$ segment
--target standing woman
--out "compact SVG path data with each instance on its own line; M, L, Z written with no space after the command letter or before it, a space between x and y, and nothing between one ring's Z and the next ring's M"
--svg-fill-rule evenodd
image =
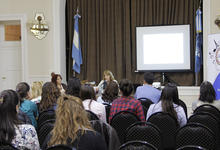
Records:
M16 87L16 91L19 95L21 99L20 110L26 114L29 118L31 120L32 124L35 128L37 128L37 124L36 119L37 118L39 114L38 113L38 109L36 104L30 100L31 96L30 91L30 86L25 82L20 82Z
M103 81L102 79L96 88L95 87L96 92L97 92L101 94L102 94L107 86L107 83L108 85L110 81L114 81L114 82L118 83L115 79L112 72L109 70L105 70L103 74Z
M65 93L66 87L66 85L62 83L62 78L60 74L55 74L53 71L51 74L52 79L51 77L51 82L52 82L57 86L61 93Z
M164 88L162 91L161 95L160 100L158 103L150 105L149 110L148 108L147 116L146 120L153 114L157 112L161 112L162 111L168 113L175 118L177 123L178 123L180 127L184 126L187 122L187 119L184 110L179 104L178 94L178 90L176 86L177 85L171 84L173 83L168 83Z
M1 117L0 125L0 143L7 143L19 149L24 149L24 147L33 150L38 150L40 149L37 134L35 128L31 125L25 124L21 124L18 119L17 117L17 113L19 109L19 105L20 103L19 98L16 92L12 90L6 90L0 93L0 119Z

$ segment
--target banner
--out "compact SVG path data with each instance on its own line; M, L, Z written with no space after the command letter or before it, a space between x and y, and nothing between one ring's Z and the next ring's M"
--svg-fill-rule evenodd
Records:
M207 80L213 83L214 89L215 87L216 95L216 99L219 100L220 100L220 34L212 34L208 36L208 46L207 63Z

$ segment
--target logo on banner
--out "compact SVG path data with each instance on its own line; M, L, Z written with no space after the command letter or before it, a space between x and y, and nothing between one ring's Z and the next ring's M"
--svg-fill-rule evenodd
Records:
M212 64L214 64L217 70L220 70L220 48L218 43L214 40L214 41L216 48L212 49L214 50L209 51L209 56L212 62Z

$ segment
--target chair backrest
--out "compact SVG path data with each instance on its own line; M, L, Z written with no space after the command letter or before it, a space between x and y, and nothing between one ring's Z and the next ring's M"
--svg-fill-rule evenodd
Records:
M113 117L110 122L110 125L115 129L117 133L121 144L123 144L125 141L125 137L126 129L131 125L141 120L133 113L128 111L121 111L117 113L113 116Z
M175 134L178 127L178 125L176 121L170 114L163 112L158 112L153 114L152 114L147 121L157 126L160 130L162 137L162 149L174 149L175 147Z
M56 120L54 119L51 119L47 120L41 123L39 127L38 125L37 131L39 131L42 127L43 126L46 124L50 123L54 124Z
M178 150L208 150L200 146L188 145L186 146L184 146L177 149Z
M39 128L45 121L49 120L57 118L56 117L55 111L53 110L45 110L47 111L40 112L37 122Z
M101 134L104 138L108 148L108 150L117 150L120 146L121 145L116 131L115 130L115 129L108 124L100 120L94 120L90 121L90 122L94 130Z
M179 105L183 108L186 115L186 118L188 118L187 110L187 106L186 106L185 102L180 99L179 100Z
M119 150L157 150L157 148L156 148L152 145L151 144L144 141L130 141L128 142L127 142L124 144L120 146Z
M1 143L0 146L0 150L19 150L10 144L5 144Z
M199 123L205 126L211 130L214 134L216 138L218 145L219 148L220 146L220 127L219 129L220 125L219 127L220 124L217 118L213 115L209 113L205 112L199 112L194 114L188 119L188 123Z
M153 103L150 99L146 98L142 97L144 98L140 98L138 99L141 103L142 104L145 116L147 115L147 112L151 104L153 104Z
M158 149L161 149L161 135L160 131L156 126L151 123L147 122L138 122L134 124L127 128L126 135L126 142L128 141L132 141L136 140L145 141L151 144Z
M39 131L38 129L38 137L40 146L42 147L42 145L44 142L44 141L49 133L51 132L54 126L54 123L47 123L43 125L40 129Z
M216 119L217 117L220 122L220 112L215 106L208 104L204 104L200 106L195 109L193 113L203 112L207 112L214 115L215 117L216 115Z
M93 120L99 120L98 116L96 114L89 110L86 110L86 111L88 115L88 117L90 121Z
M59 144L60 145L55 145L48 148L45 150L76 150L76 148L73 148L67 145Z
M209 149L215 150L217 147L216 139L213 132L205 126L201 124L197 123L189 123L179 129L177 132L176 137L176 147L177 149L184 146L188 145L192 145L204 147L204 148Z

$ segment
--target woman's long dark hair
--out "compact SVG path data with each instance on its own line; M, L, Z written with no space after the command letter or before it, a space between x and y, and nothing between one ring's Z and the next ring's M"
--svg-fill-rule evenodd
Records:
M216 94L215 90L213 86L210 82L206 81L204 81L200 86L200 93L199 100L204 101L202 102L206 102L213 103L213 102L216 98Z
M113 100L117 98L118 98L118 94L119 90L118 84L114 81L110 81L105 90L104 89L104 93L102 95L102 99L106 102L112 103Z
M169 113L169 114L175 118L177 123L178 123L178 118L177 113L174 108L173 103L179 104L178 103L179 99L178 96L178 92L177 88L175 84L168 83L164 88L162 91L160 99L162 104L162 111L165 112Z
M16 135L15 131L15 127L19 122L17 116L16 105L18 105L20 100L18 95L15 91L11 90L4 90L0 95L0 143L11 143L11 142L15 136Z
M87 99L90 99L89 106L89 110L92 102L92 100L96 100L96 97L95 92L93 88L93 87L87 85L83 85L81 88L80 93L80 97L82 100L83 101Z
M80 89L81 87L81 83L79 78L74 77L74 78L69 79L67 86L66 94L74 96L79 97Z

